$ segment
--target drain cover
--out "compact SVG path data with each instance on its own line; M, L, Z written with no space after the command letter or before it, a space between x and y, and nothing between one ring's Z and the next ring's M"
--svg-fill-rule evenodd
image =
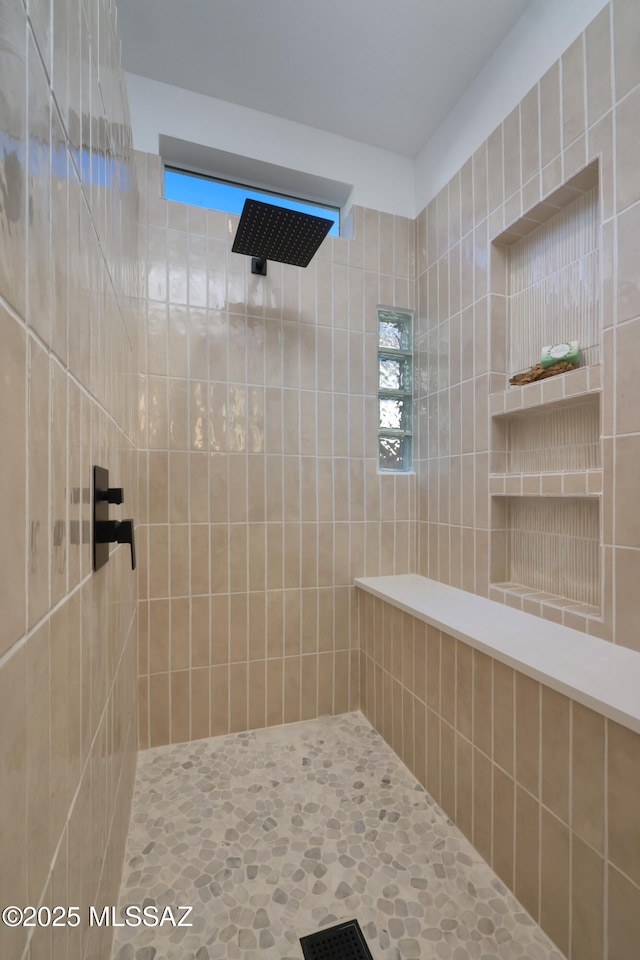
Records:
M353 919L300 938L300 942L305 960L373 960L357 920Z

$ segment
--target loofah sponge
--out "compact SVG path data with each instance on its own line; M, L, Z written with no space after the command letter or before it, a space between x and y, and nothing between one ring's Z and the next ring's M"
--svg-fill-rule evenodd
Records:
M509 379L510 385L522 385L572 370L576 368L577 364L566 361L560 361L544 369L540 363L531 366L530 370L516 374Z

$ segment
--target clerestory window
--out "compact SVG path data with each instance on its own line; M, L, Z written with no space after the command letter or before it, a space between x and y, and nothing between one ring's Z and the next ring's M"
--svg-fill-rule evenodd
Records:
M381 306L377 308L378 328L378 469L385 471L409 471L412 467L412 372L413 364L412 341L412 315L410 311L393 309Z
M244 200L248 198L278 205L290 209L333 220L333 224L329 231L329 235L339 235L339 209L259 189L251 186L228 182L211 177L166 166L164 170L164 199L178 201L241 215L244 204Z

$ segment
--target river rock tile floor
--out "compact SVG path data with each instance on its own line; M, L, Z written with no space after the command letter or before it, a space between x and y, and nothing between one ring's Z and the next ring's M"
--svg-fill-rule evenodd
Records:
M434 958L441 960L564 960L560 953L362 715L356 713L148 750L140 754L119 906L149 904L164 907L193 906L191 927L116 927L112 960L302 960L299 937L344 920L357 918L375 960Z

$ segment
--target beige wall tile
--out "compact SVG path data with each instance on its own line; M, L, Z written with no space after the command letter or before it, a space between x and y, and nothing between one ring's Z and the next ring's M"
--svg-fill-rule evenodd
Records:
M150 745L153 746L170 743L169 679L170 675L166 673L153 675L149 679L149 700Z
M473 649L467 645L457 640L456 645L456 731L468 740L472 740L473 720Z
M610 860L636 883L640 882L640 859L637 854L640 847L640 825L638 821L636 800L640 783L640 753L638 749L638 735L612 721L607 721L608 735L608 850Z
M617 100L625 95L640 82L640 69L636 55L640 38L640 27L637 16L637 9L633 0L615 0L612 4L613 16L614 59L615 77L615 95Z
M612 92L611 85L602 80L611 76L611 45L610 16L611 8L609 3L588 26L585 32L586 52L587 114L587 122L589 126L595 122L610 109L612 102Z
M32 339L29 344L30 357L29 374L29 538L28 591L29 613L29 624L33 625L49 609L50 561L52 550L49 517L49 493L50 475L49 471L50 387L50 363L46 352Z
M456 641L444 632L441 636L440 657L440 707L439 711L443 719L455 728L456 716Z
M636 89L618 103L615 112L616 146L616 208L619 212L637 201L640 197L640 188L637 181L635 162L640 146L640 89Z
M491 863L492 851L492 812L493 808L492 783L492 764L481 751L474 749L473 758L473 775L472 838L474 846L487 862Z
M245 661L230 664L229 671L229 703L230 733L247 729L248 687L248 665Z
M615 439L615 491L616 515L615 540L619 545L636 547L640 546L640 525L637 521L637 500L636 491L633 486L632 477L640 465L640 436L625 436Z
M471 840L473 831L473 749L471 743L463 736L456 734L456 791L455 812L456 824L463 833Z
M518 107L506 117L503 124L504 144L504 170L505 198L510 198L521 185L521 156L520 133L520 108Z
M541 812L540 857L540 922L543 928L563 954L568 955L569 949L570 909L570 833L568 827L542 807Z
M635 400L636 382L633 372L633 359L637 347L640 343L640 320L634 320L617 326L615 333L615 385L616 433L637 433L640 429L640 418ZM633 460L616 459L616 466L620 466L623 472L634 469ZM634 448L616 447L616 457L634 456Z
M494 660L493 669L493 754L495 762L505 771L512 775L514 771L514 728L515 724L514 701L514 693L515 687L514 670Z
M25 398L26 370L26 339L24 330L0 305L0 324L3 347L3 376L0 380L0 406L5 410L11 409L14 415L2 418L2 447L6 452L5 463L0 476L0 492L3 504L12 505L3 524L5 541L0 577L3 587L3 596L12 598L10 604L3 604L4 612L2 638L0 642L0 651L4 652L21 636L25 628L25 590L24 577L25 545L26 485L25 410L23 401L16 403L16 398Z
M640 205L635 205L617 217L617 228L618 257L617 272L617 291L618 299L617 316L618 322L637 317L640 313L640 291L637 281L637 265L640 255Z
M573 833L571 845L571 960L599 960L603 956L604 910L604 860Z
M540 840L540 807L535 798L520 786L516 786L515 869L515 878L514 893L537 922L540 918L539 907L539 876L540 862L539 858Z
M488 756L492 757L492 738L493 722L492 711L493 689L493 675L491 658L474 649L473 654L473 741L476 747Z
M561 152L560 101L560 64L557 60L540 80L540 114L541 136L541 161L544 167Z
M440 730L441 722L437 713L428 708L427 713L427 773L426 788L437 803L441 802L440 745Z
M640 551L621 547L614 550L615 574L615 634L616 642L636 650L640 648L640 642L636 625L638 604L637 589L638 576L640 575Z
M570 701L565 697L542 685L541 714L541 800L550 810L566 824L569 823L570 739Z
M623 960L634 953L640 940L640 889L614 868L610 866L608 872L608 954L609 960Z
M450 818L455 820L456 814L456 736L454 728L443 720L440 725L440 805Z
M210 696L211 735L216 736L230 732L229 713L230 687L229 682L229 667L225 665L212 666L210 673Z
M3 748L0 758L0 769L3 788L0 797L0 818L5 854L12 866L11 871L0 871L0 892L5 903L28 903L28 822L27 787L29 776L28 758L27 697L27 650L24 645L0 668L0 712L5 733ZM21 935L3 925L0 935L0 943L8 956L22 949L23 939Z
M573 715L572 734L572 829L599 852L604 852L604 819L605 799L604 795L605 773L604 767L605 747L605 723L604 718L585 707L574 702L572 706Z
M170 673L171 719L171 742L176 743L188 741L191 737L190 724L191 707L190 700L190 678L188 670L180 670Z
M517 672L515 678L516 728L515 732L516 748L516 781L535 796L539 796L540 756L540 684Z
M494 765L492 769L493 775L493 818L492 822L493 844L492 866L500 878L512 889L514 888L514 858L515 786L513 780L502 771L499 767Z
M503 137L502 124L492 132L487 141L488 192L489 206L489 212L493 211L504 201L503 162Z
M569 47L561 58L562 72L562 105L563 127L563 144L565 148L584 132L585 127L584 104L584 67L583 38L581 34Z

